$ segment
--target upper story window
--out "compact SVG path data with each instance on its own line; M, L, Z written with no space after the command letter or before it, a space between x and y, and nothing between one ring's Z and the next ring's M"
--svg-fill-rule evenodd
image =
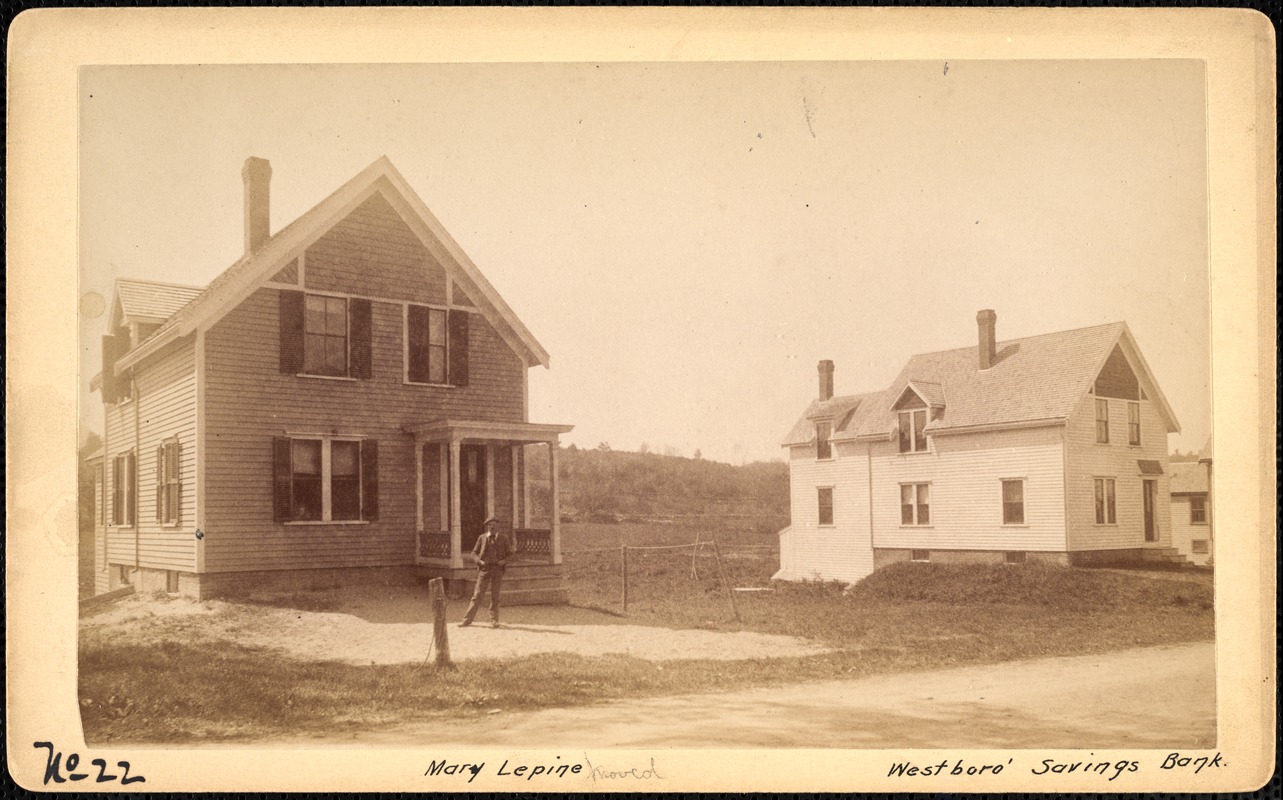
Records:
M460 386L468 385L469 312L462 310L450 310L410 304L406 312L406 369L405 378L408 382Z
M323 437L282 437L274 440L274 517L277 522L296 522L307 521L326 522L372 520L377 518L378 502L377 465L378 449L376 440L347 439Z
M1192 495L1190 498L1190 524L1195 525L1203 525L1207 524L1207 518L1206 497L1201 495Z
M834 524L834 510L833 487L819 487L817 490L818 514L818 524L822 526L830 526Z
M348 378L370 378L372 374L372 304L368 299L282 290L280 294L279 320L280 334L280 371L285 374Z
M901 484L900 488L901 522L901 526L925 526L930 524L930 484L926 483Z
M118 526L131 526L135 524L136 510L136 455L132 451L115 457L112 462L113 493L112 498L112 524Z
M1096 439L1097 443L1109 443L1109 408L1108 401L1104 399L1096 398L1095 403Z
M181 448L179 440L175 437L164 442L156 451L155 513L157 522L163 524L178 524L181 520Z
M1096 524L1116 524L1116 509L1115 480L1111 478L1094 478L1095 507L1095 518Z
M821 460L832 459L832 445L830 440L832 432L832 421L821 421L816 423L816 458Z
M1138 446L1141 444L1141 421L1140 404L1137 402L1128 402L1128 423L1129 445Z
M1002 494L1003 524L1010 525L1025 525L1024 480L1020 479L1001 480Z
M899 412L898 438L899 444L899 452L903 453L916 452L925 452L927 448L927 440L925 429L927 422L926 409Z

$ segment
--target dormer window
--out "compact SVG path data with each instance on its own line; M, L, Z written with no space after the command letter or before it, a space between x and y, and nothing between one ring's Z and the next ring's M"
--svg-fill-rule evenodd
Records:
M927 419L926 410L905 411L899 412L899 453L927 452L927 440L925 430Z
M831 421L825 420L816 423L816 458L819 460L828 460L832 458L832 447L831 443L832 425Z

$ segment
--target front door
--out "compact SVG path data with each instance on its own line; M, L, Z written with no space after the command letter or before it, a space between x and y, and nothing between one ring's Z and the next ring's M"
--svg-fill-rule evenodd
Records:
M486 474L486 448L482 445L470 445L466 444L461 447L460 457L461 467L460 500L461 506L462 549L464 553L470 553L482 531L482 526L486 518L487 495Z
M1143 481L1143 500L1144 538L1146 543L1158 541L1155 511L1157 495L1156 491L1157 481L1148 479Z

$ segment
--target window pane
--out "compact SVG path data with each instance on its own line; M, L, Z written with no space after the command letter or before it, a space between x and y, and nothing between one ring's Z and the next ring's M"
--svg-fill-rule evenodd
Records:
M346 373L346 342L343 338L326 337L325 342L325 374L336 375L342 375Z
M1116 523L1115 483L1114 480L1110 479L1105 479L1107 522L1111 524Z
M346 300L342 298L327 298L326 309L326 332L331 335L346 336L347 331L346 314Z
M320 477L301 477L296 474L293 484L293 511L292 518L296 520L320 520L322 515L322 489Z
M899 452L909 452L911 444L911 421L909 413L899 413Z
M325 344L326 338L322 335L307 334L305 338L305 346L303 372L313 374L320 374L324 371L325 357Z
M349 520L360 519L360 500L359 481L355 476L339 478L336 474L331 481L331 520Z
M926 411L917 411L913 412L914 434L914 450L921 452L927 449L925 429L926 423Z
M341 476L358 476L359 450L359 442L349 441L332 441L331 446L331 474L337 478Z
M819 524L826 525L833 524L833 490L830 488L818 488L818 514Z
M428 356L428 373L427 380L431 383L445 383L447 378L446 373L446 352L444 347L429 347Z
M429 309L428 320L428 331L429 343L444 346L446 343L446 312L434 309Z
M1095 492L1095 516L1097 525L1105 523L1104 497L1104 481L1097 478L1094 482Z
M295 476L303 475L314 476L321 476L321 442L317 440L297 440L292 440L292 471Z
M912 485L901 485L901 524L906 525L911 525L914 521L914 498Z
M830 443L831 427L831 422L821 422L816 424L817 446L816 456L820 459L826 459L831 457L831 447Z
M324 297L308 295L305 300L305 333L325 333L325 312L326 306Z
M917 487L917 524L922 525L930 524L929 484L919 484Z

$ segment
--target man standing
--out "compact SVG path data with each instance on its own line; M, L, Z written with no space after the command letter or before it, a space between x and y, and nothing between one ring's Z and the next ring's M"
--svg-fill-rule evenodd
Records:
M471 625L479 606L482 597L488 588L490 593L490 615L493 627L499 627L499 603L501 583L505 568L513 549L510 539L503 533L496 531L497 519L492 517L485 520L483 527L484 532L478 539L472 550L478 565L479 571L474 592L467 610L460 626L465 627Z

